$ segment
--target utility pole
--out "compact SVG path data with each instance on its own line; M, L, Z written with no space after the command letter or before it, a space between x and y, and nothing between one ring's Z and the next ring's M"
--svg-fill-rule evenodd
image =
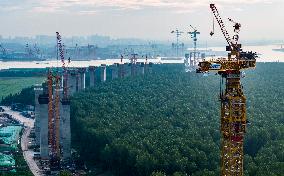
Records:
M179 37L183 34L181 33L185 33L183 31L179 31L177 28L176 30L174 30L170 33L175 34L176 34L176 54L177 58L179 55Z

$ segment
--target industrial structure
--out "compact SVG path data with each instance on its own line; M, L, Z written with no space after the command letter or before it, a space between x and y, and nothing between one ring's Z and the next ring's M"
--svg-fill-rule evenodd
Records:
M77 83L76 88L77 92L85 89L86 87L85 76L86 78L86 68L77 68L78 73L77 76Z
M94 45L89 44L85 46L79 46L76 42L75 46L71 47L66 47L66 51L65 53L67 58L70 57L72 57L72 60L82 60L86 59L90 60L92 59L96 59L96 51L98 47Z
M105 82L106 80L106 64L101 64L101 68L100 66L101 70L101 82Z
M94 87L95 85L96 79L95 81L96 75L95 76L96 67L94 66L89 66L89 74L90 84L89 82L90 86L90 87Z
M192 39L193 39L193 52L189 52L191 53L185 55L185 70L186 72L190 71L190 72L196 69L197 65L198 59L200 59L200 52L197 52L197 35L201 34L200 33L198 30L191 25L189 26L194 30L190 32L187 33L190 34Z
M36 120L35 124L36 132L36 142L39 141L40 151L40 155L42 160L47 162L51 170L56 170L60 169L60 165L65 162L69 160L71 156L71 143L70 120L70 104L68 88L68 72L66 64L64 58L64 52L60 34L57 31L57 41L58 55L62 63L62 74L59 73L59 68L55 71L50 68L48 70L47 78L47 82L42 85L42 87L38 86L34 87L36 100L35 107Z
M179 38L184 32L177 29L170 32L173 34L176 34L176 44L172 43L173 48L177 49L176 50L176 56L178 59L179 55L179 46L180 48ZM182 46L183 49L184 44L180 45Z
M120 63L117 64L117 65L119 68L118 74L118 78L124 78L125 73L123 60L124 56L122 55L121 54Z
M56 35L57 39L57 58L58 62L61 61L62 65L61 67L53 68L48 68L47 75L47 81L41 85L37 85L34 87L35 97L35 127L36 143L40 149L40 156L42 163L45 163L43 167L48 167L52 171L57 171L66 166L70 163L71 155L71 139L70 116L70 96L72 96L76 93L82 91L86 88L86 73L88 69L90 82L89 83L89 87L95 87L97 81L102 83L107 81L107 68L111 74L111 79L117 77L121 79L125 77L125 63L123 63L123 57L122 55L119 64L108 66L102 63L100 67L90 66L87 68L69 68L64 57L65 52L63 43L62 43L60 34L57 31ZM129 61L129 65L131 65L131 75L134 76L138 75L137 70L137 54L133 54ZM142 75L148 72L148 64L150 68L152 64L148 62L146 56L146 62L140 63L142 70L139 74Z
M34 86L35 98L35 126L34 124L35 128L35 137L36 135L35 141L37 146L40 146L40 128L41 130L40 125L41 127L40 122L40 110L39 106L40 106L38 99L40 94L43 94L43 89L41 85L36 85Z
M136 76L137 72L137 61L138 57L137 59L138 54L134 53L132 53L130 59L131 72L131 76Z
M246 115L246 98L243 92L240 80L242 76L241 70L252 68L255 68L257 55L252 52L246 52L242 51L241 44L238 43L239 35L241 24L229 19L234 25L234 35L232 39L226 29L223 21L215 5L210 3L210 7L228 44L225 50L229 52L227 58L221 58L214 60L199 62L199 67L196 71L200 73L206 73L210 71L215 71L221 76L220 87L221 115L221 162L220 166L221 170L221 176L243 176L244 174L243 168L244 162L244 157L243 144L246 131L246 126L248 121ZM225 88L223 91L223 79L225 79ZM212 36L214 33L214 25L213 30L210 34Z

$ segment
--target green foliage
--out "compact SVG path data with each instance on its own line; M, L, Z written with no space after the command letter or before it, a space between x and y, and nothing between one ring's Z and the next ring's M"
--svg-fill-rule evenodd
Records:
M23 78L32 77L43 77L41 76L46 75L47 70L44 68L10 68L12 69L8 69L0 70L0 77L13 77L11 78L18 77L25 77Z
M13 154L16 162L16 172L5 172L1 173L0 171L0 174L2 176L33 176L32 172L30 171L28 166L25 160L24 159L23 154L20 150L19 152L17 152Z
M149 175L153 174L180 175L184 174L197 176L206 175L211 176L219 174L219 140L220 104L218 100L219 91L219 77L212 74L206 78L199 74L182 72L182 65L154 65L153 74L142 77L130 78L108 82L76 95L71 102L71 111L72 142L88 165L102 164L105 170L111 170L117 175ZM282 175L284 159L283 154L284 128L283 124L284 100L284 63L263 63L257 65L257 70L247 71L247 78L243 79L244 87L247 98L248 120L252 123L248 127L245 143L245 163L246 175Z
M166 176L166 174L160 171L156 171L152 172L151 176Z
M59 176L72 176L72 173L69 171L67 171L63 170L65 171L60 171Z
M6 97L2 99L1 104L2 105L10 106L13 103L20 103L24 105L35 105L35 96L34 92L33 87L29 87L21 90L22 91L13 95L11 94Z
M35 84L40 84L43 82L44 78L40 77L0 77L0 98L2 98L2 99L7 96L11 96L19 92L24 88L30 87L31 86Z

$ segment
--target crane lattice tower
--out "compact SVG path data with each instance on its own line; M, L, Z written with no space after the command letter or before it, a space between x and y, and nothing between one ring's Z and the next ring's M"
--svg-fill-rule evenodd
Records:
M246 131L247 118L246 115L246 98L243 92L241 82L241 71L245 69L255 68L257 55L252 52L243 52L239 43L238 45L238 35L241 25L238 23L234 23L234 30L235 34L232 41L219 14L217 9L214 4L210 4L210 7L214 15L229 46L227 46L228 56L227 58L221 58L214 60L199 62L199 67L196 72L206 73L210 71L217 71L220 76L225 79L225 89L221 91L221 84L220 87L221 115L221 120L220 118L221 126L220 130L221 132L221 161L220 165L221 171L221 176L243 176L244 172L243 171L244 157L243 144Z
M190 26L193 30L192 32L188 32L189 35L190 33L192 40L193 38L193 45L194 49L193 53L193 61L191 56L192 54L190 54L190 66L194 68L196 68L197 62L197 57L196 59L197 55L197 35L201 34L200 33L198 30L191 25Z

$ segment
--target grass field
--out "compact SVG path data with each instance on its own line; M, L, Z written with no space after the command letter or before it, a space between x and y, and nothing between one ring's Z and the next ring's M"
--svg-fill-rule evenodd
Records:
M24 88L29 87L35 84L39 84L43 82L44 78L40 77L0 77L0 97L1 99L6 96L10 94L14 94L21 91Z

